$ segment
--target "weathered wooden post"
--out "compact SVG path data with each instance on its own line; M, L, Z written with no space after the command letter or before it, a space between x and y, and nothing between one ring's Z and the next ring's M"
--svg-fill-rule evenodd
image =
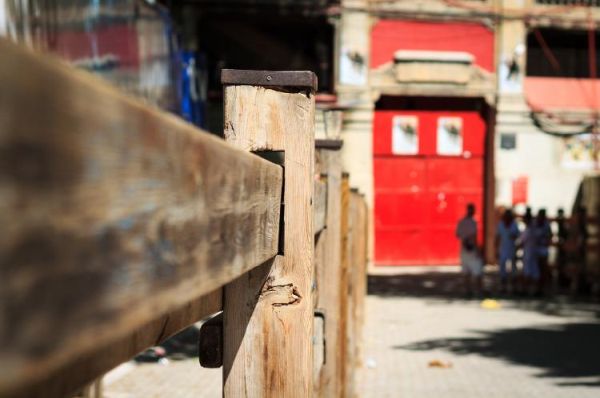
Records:
M341 226L340 236L341 250L341 275L340 286L340 320L339 325L340 329L339 338L341 343L339 354L341 370L339 383L341 384L341 397L348 397L352 395L352 391L350 388L350 380L352 376L352 367L349 363L348 353L349 345L347 329L350 322L349 315L350 306L349 289L350 277L349 273L350 269L349 230L349 214L350 196L349 175L346 171L342 173L341 196L341 218L340 222Z
M225 139L239 148L250 151L282 151L284 169L283 224L280 254L271 262L255 269L226 286L224 296L224 362L223 377L225 397L309 397L313 390L313 351L312 344L313 322L313 307L312 288L314 243L312 203L314 148L314 117L316 77L312 72L275 72L224 70L222 74L225 98Z
M351 323L348 328L349 342L350 351L349 356L355 374L361 363L362 330L364 315L364 304L366 292L367 272L367 211L366 204L362 195L356 189L351 189L349 209L350 208L349 220L351 240L350 253L351 256L350 261L351 265L350 276L351 309L350 314Z
M342 368L340 352L342 347L340 323L341 297L341 281L342 277L341 258L341 155L342 140L327 139L321 140L317 139L316 145L327 187L326 210L326 229L322 232L316 249L321 249L317 283L318 296L316 307L324 313L325 333L325 362L320 371L318 381L315 381L316 396L327 397L339 397L341 393L341 374Z
M368 208L364 194L360 194L359 217L360 222L358 225L359 229L360 243L357 247L357 257L359 258L360 274L357 289L359 295L357 305L358 310L357 317L357 336L358 340L357 357L359 364L363 363L364 359L363 354L364 340L364 336L363 332L365 319L365 305L367 290L368 277L367 272L369 258L368 257L369 231Z

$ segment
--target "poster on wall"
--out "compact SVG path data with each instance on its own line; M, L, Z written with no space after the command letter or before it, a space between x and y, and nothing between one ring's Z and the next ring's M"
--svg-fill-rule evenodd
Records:
M441 117L438 119L437 130L437 154L442 155L461 155L463 151L463 120L459 117Z
M511 54L503 54L500 64L498 66L499 91L505 93L521 93L523 90L523 77L524 63L525 45L521 43L516 45Z
M522 205L526 205L528 202L528 176L521 176L512 180L512 206Z
M340 53L339 74L339 79L341 84L358 86L365 85L367 81L367 64L366 57L360 52L354 49L344 47Z
M561 160L562 167L575 170L593 170L595 166L594 155L594 142L591 134L583 134L563 139L562 143Z
M392 153L400 155L416 155L419 151L418 126L418 118L415 116L395 116L392 120Z

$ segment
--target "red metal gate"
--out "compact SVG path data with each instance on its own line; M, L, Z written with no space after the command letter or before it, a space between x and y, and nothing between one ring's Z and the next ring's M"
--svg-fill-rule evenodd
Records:
M375 198L375 260L377 264L393 265L438 264L458 264L458 243L454 235L455 224L464 214L466 204L470 202L476 204L480 239L483 234L482 224L484 183L484 142L486 127L485 122L478 111L411 110L375 110L373 138Z

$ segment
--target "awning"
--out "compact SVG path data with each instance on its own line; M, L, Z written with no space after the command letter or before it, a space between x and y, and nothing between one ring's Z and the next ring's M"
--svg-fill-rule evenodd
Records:
M536 112L573 112L584 113L599 109L600 100L600 80L596 79L560 78L538 77L526 77L524 80L524 89L526 101L532 110Z

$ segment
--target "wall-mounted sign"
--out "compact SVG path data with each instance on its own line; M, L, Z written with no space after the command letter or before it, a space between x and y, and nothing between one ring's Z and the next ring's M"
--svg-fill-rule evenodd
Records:
M414 155L418 154L419 150L418 123L418 118L415 116L395 116L392 120L392 153L400 155Z
M459 117L441 117L438 119L437 132L437 154L442 155L461 155L463 151L463 120Z

